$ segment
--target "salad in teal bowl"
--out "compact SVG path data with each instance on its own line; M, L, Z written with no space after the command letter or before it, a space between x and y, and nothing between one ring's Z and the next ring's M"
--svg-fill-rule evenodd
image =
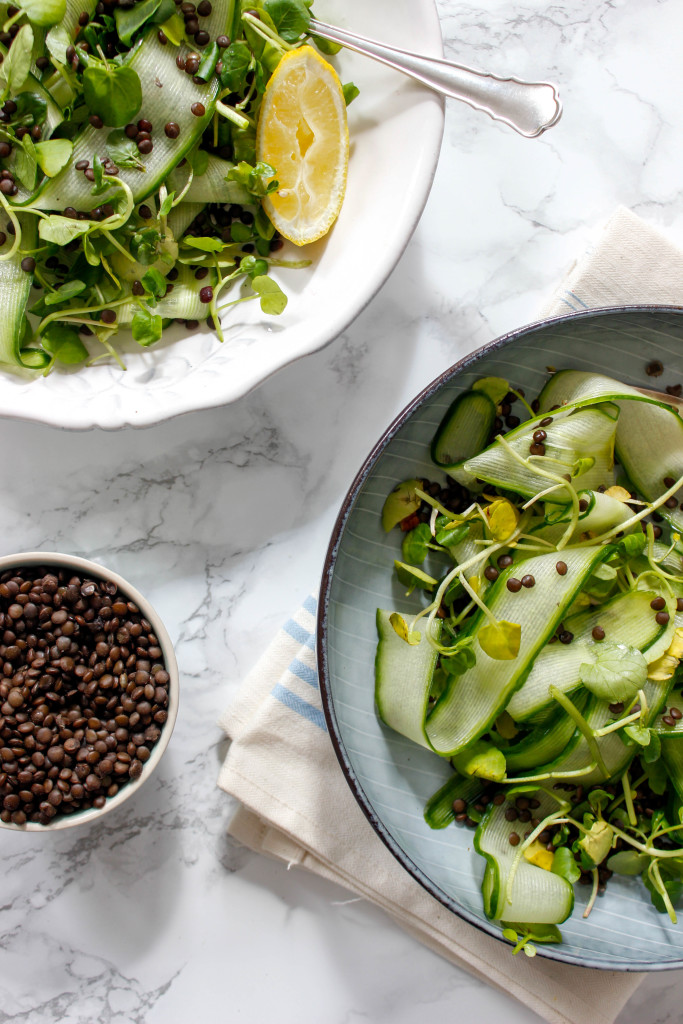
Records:
M599 969L650 970L683 966L683 924L678 921L683 885L683 430L678 401L683 389L683 318L676 308L634 307L581 313L537 324L500 339L461 361L426 388L397 418L366 460L344 502L331 542L321 592L318 652L326 718L340 763L357 799L376 831L405 869L447 908L510 945L511 955L539 955Z

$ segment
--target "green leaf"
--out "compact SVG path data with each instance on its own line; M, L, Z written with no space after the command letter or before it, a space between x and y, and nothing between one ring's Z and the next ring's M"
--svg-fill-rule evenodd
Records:
M134 313L131 327L134 340L143 347L147 347L155 343L161 338L162 332L162 317L153 313L146 307L142 306Z
M33 30L30 25L24 25L20 29L13 41L0 68L0 75L12 91L18 91L25 82L29 74L32 62L32 53L34 42Z
M493 782L501 782L506 776L506 762L503 752L486 740L477 740L451 759L452 763L458 773L465 776L474 776Z
M52 215L39 221L38 236L45 241L54 243L59 246L65 246L75 239L87 234L92 229L92 223L88 221L78 221L58 215Z
M46 328L41 336L41 344L44 350L55 357L58 361L66 365L76 365L84 361L89 357L89 353L80 339L76 329L61 324L51 323Z
M360 93L359 88L352 82L342 84L342 90L346 106L348 106Z
M63 65L67 64L66 50L71 45L73 45L68 32L64 26L60 24L56 24L48 33L45 40L45 44L50 55L59 63Z
M570 884L574 884L581 877L581 871L570 849L565 846L560 846L555 850L554 854L551 872L565 878Z
M573 480L583 475L591 470L595 464L595 458L590 456L578 459L574 463L571 470L571 476Z
M411 593L416 587L430 592L437 584L437 580L420 569L416 567L394 560L394 566L399 583L409 588Z
M488 527L493 538L498 541L505 541L512 535L517 526L519 519L519 514L515 506L507 498L498 498L484 508L484 513Z
M334 55L342 49L341 44L339 44L316 35L312 35L311 38L320 52L326 55Z
M47 27L58 24L64 19L66 11L66 0L20 0L19 6L24 11L31 22L41 27Z
M411 646L418 645L421 641L421 635L419 631L409 631L405 620L399 613L392 613L390 617L390 622L396 633Z
M663 884L673 906L678 902L683 894L683 859L679 858L658 859L659 869ZM660 913L667 913L668 910L657 885L650 877L649 873L646 869L641 876L644 884L650 893L652 903Z
M446 521L441 527L437 527L435 537L436 543L448 549L458 544L468 536L469 532L469 523L460 523L456 520ZM445 521L445 517L438 517L437 525L440 519Z
M123 65L110 64L106 67L91 63L83 73L83 93L86 104L91 113L99 115L107 126L123 127L135 117L142 105L142 91L139 77L133 68Z
M166 279L156 268L151 268L142 277L141 281L147 292L158 298L162 297L166 293L167 283Z
M665 766L661 760L650 762L643 763L643 769L646 773L648 778L648 783L652 791L658 795L662 795L666 792L668 784L668 773Z
M420 523L416 528L406 533L402 543L402 556L405 562L412 563L422 563L427 555L432 538L431 532L429 526L425 523ZM244 259L241 265L244 269Z
M389 531L407 517L418 511L422 503L421 499L416 493L416 489L422 489L424 481L416 479L411 479L398 484L386 498L382 512L382 525L385 531Z
M250 68L252 57L251 50L242 42L233 42L228 48L222 51L221 59L223 63L223 69L220 74L221 84L232 92L237 93L242 92L246 83L246 75Z
M257 258L250 254L243 257L240 262L240 270L251 277L261 276L268 273L268 264L266 260ZM407 559L409 562L413 559Z
M11 120L15 128L19 126L31 127L35 125L42 125L46 119L47 111L47 102L45 98L37 93L26 90L17 94L15 98L17 109Z
M242 160L229 170L225 180L235 180L243 185L246 190L260 199L278 189L278 181L273 179L276 173L275 168L264 162L259 162L254 165Z
M47 177L54 177L67 165L73 150L73 145L71 141L61 138L35 142L35 155L38 165Z
M287 303L287 297L276 282L270 276L258 276L251 279L251 284L254 291L260 298L260 307L263 312L270 315L278 315L282 313L286 307Z
M607 864L608 869L618 874L628 876L635 876L641 874L647 867L650 861L650 857L646 854L640 853L635 850L623 850L609 857Z
M29 134L26 134L22 139L20 145L15 148L15 172L26 189L30 191L34 189L36 182L38 164L35 146Z
M497 660L513 660L518 656L521 639L521 625L503 620L496 623L486 622L480 627L477 633L477 639L482 650L491 658Z
M480 391L487 395L496 406L501 403L510 390L510 386L508 381L499 377L491 376L482 378L472 385L472 390Z
M589 863L593 866L600 865L612 848L614 837L614 832L610 825L602 819L593 823L588 833L584 834L578 843L579 848L583 851Z
M126 136L124 129L119 128L113 130L108 134L106 142L108 155L119 168L136 169L144 172L146 168L142 160L136 142Z
M507 927L502 930L502 936L512 943L516 943L518 940L518 934L513 928Z
M209 154L207 150L197 147L188 154L188 159L192 168L193 174L198 177L204 175L208 167Z
M159 216L161 217L168 216L173 207L173 202L175 198L175 192L167 194L161 204L159 210Z
M161 0L141 0L132 7L115 7L114 14L116 28L120 39L126 46L130 46L134 35L157 11L161 4Z
M222 251L230 243L225 243L218 239L210 236L202 237L187 236L182 239L183 244L191 247L203 252L212 253L217 253Z
M647 679L647 661L639 650L620 644L614 644L603 641L593 647L591 652L595 658L595 663L583 663L579 669L579 677L582 684L600 699L612 702L618 702L632 699Z
M46 293L43 300L46 307L49 307L63 303L78 295L82 294L87 288L86 283L80 280L75 279L64 283L54 292L50 293Z
M307 31L310 24L310 12L302 0L263 0L263 8L269 15L279 35L288 43L296 43Z
M184 39L184 21L176 10L165 22L161 23L160 27L172 45L177 46L181 45Z
M457 647L452 655L447 651L442 651L441 658L441 666L444 672L450 676L455 676L462 675L476 664L476 655L471 646L472 638L465 638L469 642L467 646Z

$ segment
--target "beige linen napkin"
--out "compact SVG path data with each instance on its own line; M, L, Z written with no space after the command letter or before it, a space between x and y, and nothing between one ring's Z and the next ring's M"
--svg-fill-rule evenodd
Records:
M540 958L512 957L508 948L446 910L404 871L377 836L357 804L338 766L322 713L315 658L315 598L311 597L285 626L244 681L237 698L220 722L232 743L219 777L219 785L240 803L228 829L246 846L330 879L385 909L398 923L439 954L513 996L552 1024L611 1024L639 983L642 975L582 969ZM592 249L574 266L551 303L552 312L632 302L683 302L683 254L663 237L624 208L615 213Z

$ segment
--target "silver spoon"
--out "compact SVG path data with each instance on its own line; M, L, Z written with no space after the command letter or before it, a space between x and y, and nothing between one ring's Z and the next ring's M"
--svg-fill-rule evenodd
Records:
M311 19L309 32L374 59L421 82L439 93L466 102L471 106L506 124L525 137L535 138L557 123L561 116L562 108L556 87L549 83L526 83L514 77L501 78L486 72L480 72L442 59L426 57L371 40L352 32Z

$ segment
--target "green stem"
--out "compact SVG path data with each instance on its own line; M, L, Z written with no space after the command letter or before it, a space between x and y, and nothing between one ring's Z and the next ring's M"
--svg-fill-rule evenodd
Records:
M586 910L584 911L583 918L588 918L596 899L597 895L599 881L598 868L593 868L592 870L593 882L591 894Z
M590 751L599 769L605 778L609 778L609 772L605 764L593 731L587 721L568 697L553 685L549 687L549 695L559 703L574 721L586 740Z
M628 769L621 775L621 780L624 796L625 804L630 824L635 827L638 823L634 808L630 783Z

